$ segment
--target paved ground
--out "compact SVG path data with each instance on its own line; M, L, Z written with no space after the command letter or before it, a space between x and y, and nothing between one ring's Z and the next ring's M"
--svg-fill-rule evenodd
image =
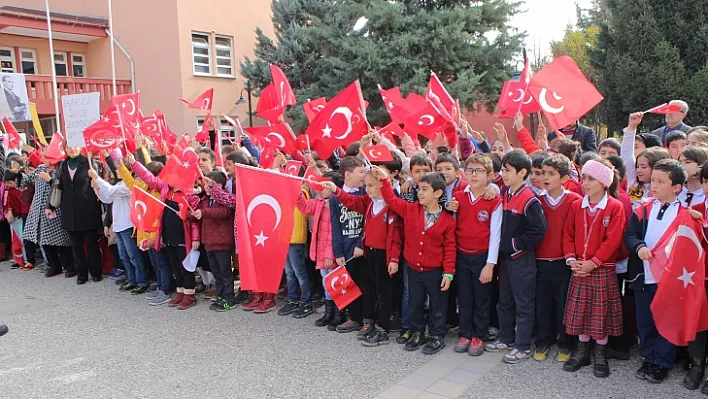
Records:
M10 326L11 332L0 340L0 398L165 398L201 396L211 398L386 398L390 399L495 398L703 398L701 394L687 391L680 386L681 375L675 373L669 381L659 386L651 386L632 377L638 361L611 364L613 375L604 382L593 378L589 369L573 374L562 372L558 363L529 361L517 366L500 364L500 355L486 354L478 359L453 353L450 345L437 357L407 352L395 344L373 349L362 348L351 335L345 336L314 327L314 315L302 321L274 314L256 315L237 310L225 313L209 312L206 301L187 311L148 306L144 298L121 293L111 281L76 286L75 281L57 277L46 279L39 273L10 270L8 264L0 264L0 319Z

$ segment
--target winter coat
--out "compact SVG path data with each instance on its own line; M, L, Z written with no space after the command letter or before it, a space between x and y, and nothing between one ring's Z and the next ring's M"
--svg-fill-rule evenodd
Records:
M45 165L41 165L31 174L23 174L21 186L25 187L28 182L34 183L34 194L28 216L24 225L23 234L23 239L28 240L38 245L59 246L67 247L71 246L71 240L69 235L65 229L61 226L61 219L62 209L57 209L55 218L50 219L45 216L45 209L47 208L50 189L51 187L49 183L37 177L40 172L46 171Z
M94 191L91 186L91 180L88 174L89 168L88 159L80 154L79 159L79 163L75 172L73 180L69 172L69 162L62 162L55 178L59 179L59 187L62 191L60 207L62 209L61 216L62 227L68 231L84 231L97 230L101 229L102 225L101 215L102 211L100 203Z
M335 259L332 247L332 226L330 220L331 215L328 207L329 201L319 198L307 200L302 194L297 201L297 208L304 214L314 216L314 222L310 247L309 255L312 260L316 262L316 270L325 269L325 259L333 259L331 268L336 268Z
M233 238L233 229L234 209L230 208L219 203L204 195L200 200L198 207L202 214L201 221L198 221L191 216L189 218L190 221L201 224L201 241L207 251L233 251L235 244Z

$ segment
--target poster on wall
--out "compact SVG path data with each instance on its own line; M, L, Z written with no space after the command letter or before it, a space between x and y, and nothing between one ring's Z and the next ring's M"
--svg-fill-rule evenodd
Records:
M28 103L28 94L24 74L14 73L8 73L0 72L0 83L2 86L2 95L0 95L0 118L4 117L8 117L11 122L31 121L31 118Z
M85 128L101 118L100 107L100 92L92 92L80 94L67 95L61 96L62 104L62 115L65 127L64 132L67 140L67 144L72 147L86 147L83 132Z

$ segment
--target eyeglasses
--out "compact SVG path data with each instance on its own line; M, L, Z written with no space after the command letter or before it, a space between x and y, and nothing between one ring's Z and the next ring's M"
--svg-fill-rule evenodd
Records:
M465 171L465 173L470 174L486 174L487 172L485 169L481 168L466 168Z

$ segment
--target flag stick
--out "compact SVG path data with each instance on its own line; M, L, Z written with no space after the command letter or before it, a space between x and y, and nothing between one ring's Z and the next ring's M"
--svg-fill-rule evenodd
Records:
M133 190L138 190L150 196L157 202L164 206L166 208L173 211L174 212L178 215L179 215L179 211L176 210L168 205L164 202L159 199L154 197L150 194L144 190L137 186L134 186ZM190 209L192 209L187 202L185 202Z
M111 40L110 49L111 61L112 75L112 79L113 95L117 95L116 73L115 58L115 49L114 43L115 43L113 27L112 8L112 0L108 0L109 27L110 31Z
M306 133L306 139L308 151L311 155L312 152L310 142L309 136Z
M56 70L52 66L51 70L52 74L52 89L54 100L54 104L56 127L56 131L61 131L61 126L59 110L59 100ZM53 39L53 35L51 25L51 21L49 0L45 0L46 14L48 34L49 48L50 54L54 54Z

